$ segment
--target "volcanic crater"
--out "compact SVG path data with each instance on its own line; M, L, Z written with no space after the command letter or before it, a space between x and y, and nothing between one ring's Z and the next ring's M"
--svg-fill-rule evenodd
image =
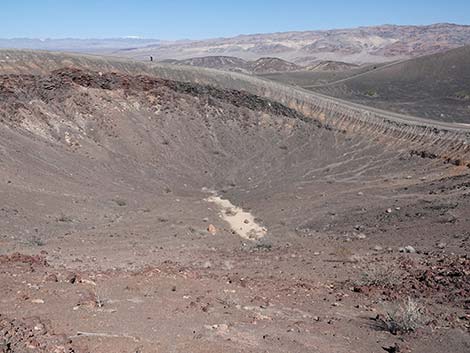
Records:
M0 65L0 178L1 182L0 239L4 261L0 261L0 308L2 329L28 331L28 324L49 328L54 339L34 339L35 335L4 335L5 347L18 351L31 345L44 352L61 346L74 351L110 352L118 345L122 351L185 351L203 352L214 351L309 351L328 352L375 351L378 342L395 344L395 336L372 327L365 317L375 317L381 308L377 303L398 298L392 289L363 292L343 286L373 263L414 261L421 267L441 263L440 275L447 276L441 258L452 252L452 265L463 280L468 279L468 260L463 260L469 251L470 205L468 129L373 109L252 77L209 70L72 55L2 51ZM425 340L433 340L435 352L447 345L462 353L468 345L468 302L458 293L438 304L432 303L433 291L427 288L428 313L437 328L443 321L450 330L432 336L427 325L422 336L405 336L406 347L422 347ZM14 253L43 255L48 265L15 260ZM238 224L230 224L230 211L246 215ZM399 295L419 297L419 292L403 286ZM256 236L241 236L251 224ZM403 247L412 245L416 253L400 252ZM455 289L468 293L458 280Z

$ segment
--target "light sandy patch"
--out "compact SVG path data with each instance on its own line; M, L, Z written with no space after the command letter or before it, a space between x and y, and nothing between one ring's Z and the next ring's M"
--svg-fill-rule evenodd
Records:
M233 231L234 231L241 237L248 240L257 240L265 236L267 232L266 228L263 227L256 223L254 216L251 213L243 211L243 209L234 205L228 200L215 195L213 195L206 199L206 201L216 204L220 209L219 215L224 220L229 223Z

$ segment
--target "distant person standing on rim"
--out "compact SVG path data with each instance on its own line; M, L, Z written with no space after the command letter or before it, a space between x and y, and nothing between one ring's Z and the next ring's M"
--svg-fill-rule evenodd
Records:
M153 56L150 56L150 61L153 62Z

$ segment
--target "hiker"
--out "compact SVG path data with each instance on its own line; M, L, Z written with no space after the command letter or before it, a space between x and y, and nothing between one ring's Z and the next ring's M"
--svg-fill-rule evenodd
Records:
M150 56L150 61L153 62L153 56Z

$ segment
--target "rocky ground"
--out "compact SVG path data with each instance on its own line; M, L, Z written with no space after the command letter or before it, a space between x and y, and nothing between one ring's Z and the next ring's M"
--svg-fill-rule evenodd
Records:
M78 65L33 75L8 73L0 76L0 195L0 347L3 352L447 352L467 352L470 347L470 265L469 260L470 199L469 168L437 158L425 158L405 144L389 144L385 135L381 138L339 130L309 118L277 102L242 92L125 73L91 70ZM254 223L264 230L254 238L240 236L240 231L223 216L242 210L247 214L245 226ZM214 194L234 206L230 209L209 201Z

